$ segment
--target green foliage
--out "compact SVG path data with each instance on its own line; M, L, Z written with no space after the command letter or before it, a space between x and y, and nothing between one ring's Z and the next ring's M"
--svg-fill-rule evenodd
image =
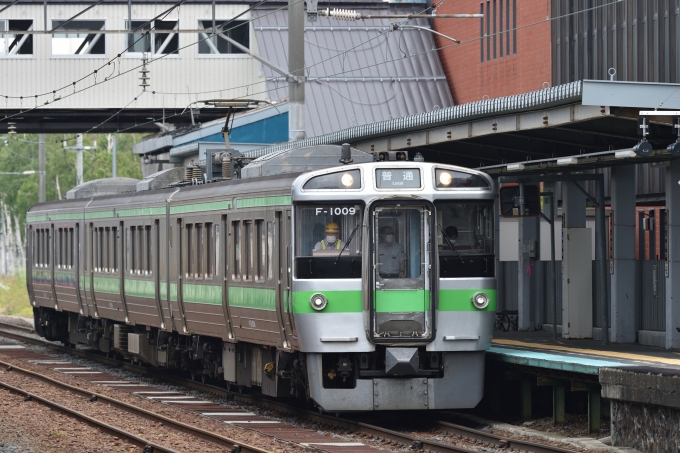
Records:
M22 229L25 225L25 214L29 207L38 202L39 175L38 148L38 134L17 134L8 136L0 142L0 167L2 172L22 172L28 170L37 171L32 175L0 175L0 194L12 214L20 217ZM110 144L110 138L115 135L117 140L117 176L142 179L140 158L132 153L132 146L141 140L142 134L88 134L83 137L84 146L93 146L96 140L97 148L83 151L84 182L101 178L111 177L112 165L112 154ZM74 187L76 180L76 151L72 149L63 149L63 135L45 135L46 173L45 178L46 202L64 198L67 191ZM66 146L75 146L75 139L71 134Z
M33 315L32 308L29 301L26 284L26 278L24 274L13 276L6 276L0 279L0 314L7 315L11 315L32 318Z

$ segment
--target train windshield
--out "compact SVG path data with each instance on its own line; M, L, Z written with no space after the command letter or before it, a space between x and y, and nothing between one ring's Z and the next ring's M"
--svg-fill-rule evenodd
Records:
M437 227L437 243L439 255L439 270L441 278L472 277L494 277L494 241L493 202L483 201L459 201L447 200L435 202Z
M361 278L362 221L363 203L355 202L346 203L336 203L301 205L297 206L295 212L295 242L296 270L297 278Z

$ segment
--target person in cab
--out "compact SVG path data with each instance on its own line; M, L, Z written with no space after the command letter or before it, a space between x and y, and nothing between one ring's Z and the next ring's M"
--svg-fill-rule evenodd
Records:
M389 226L385 226L379 229L380 237L380 241L378 245L379 265L379 274L381 278L405 278L405 267L407 258L402 246L396 242L393 229Z
M313 250L315 251L320 250L333 250L331 249L342 250L344 243L339 239L340 229L338 224L334 222L331 222L326 225L325 229L325 233L326 237L320 241L316 243Z

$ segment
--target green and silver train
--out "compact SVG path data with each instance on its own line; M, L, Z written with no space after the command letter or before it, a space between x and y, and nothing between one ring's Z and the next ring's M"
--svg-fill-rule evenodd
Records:
M371 155L352 150L353 164L314 166L313 156L287 154L279 168L296 168L304 173L271 172L256 161L242 169L257 168L250 178L72 199L34 205L27 214L27 279L37 333L51 340L84 345L136 361L188 372L197 379L219 381L230 387L251 387L273 397L307 398L325 412L473 408L483 396L485 350L490 346L496 306L495 241L496 195L491 177L474 170L422 161L374 161Z

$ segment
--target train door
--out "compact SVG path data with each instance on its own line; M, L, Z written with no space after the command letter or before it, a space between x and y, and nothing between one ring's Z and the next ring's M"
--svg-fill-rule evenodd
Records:
M229 254L228 227L229 225L227 216L223 214L221 221L219 230L216 231L216 240L217 260L219 267L219 273L222 277L222 302L223 312L225 317L227 334L228 338L233 340L235 338L233 330L233 326L229 306L228 290L229 270ZM220 237L220 232L222 233Z
M27 244L26 263L27 263L26 270L26 277L29 299L32 304L35 303L34 286L33 277L32 275L33 271L33 267L35 264L35 242L34 231L32 226L26 226L26 240Z
M126 252L128 245L128 238L126 233L125 235L125 227L123 222L120 222L114 234L116 235L114 242L117 246L114 251L114 268L116 268L118 273L120 299L123 310L125 322L129 324L129 316L125 292L126 268L127 270Z
M94 312L94 317L97 318L99 317L95 295L95 280L94 271L95 265L94 258L95 236L95 228L93 223L90 223L88 230L89 237L88 244L89 248L88 253L88 259L89 265L88 269L89 273L88 277L89 281L89 291L92 304Z
M377 204L372 209L372 254L371 276L373 289L373 299L370 305L371 327L371 339L376 342L411 342L428 341L433 335L434 292L432 247L430 237L433 236L430 216L433 209L429 203L405 202L392 204Z
M48 257L50 273L50 277L51 293L53 298L55 310L59 310L58 300L56 292L55 281L55 254L54 225L50 224L48 240L48 245L50 252L48 253Z
M161 329L165 329L165 318L161 301L161 294L160 287L161 283L160 278L161 273L160 250L160 220L154 219L151 228L151 254L150 258L152 262L150 265L152 272L154 288L154 297L159 319L159 324Z
M80 232L79 223L76 223L74 227L74 233L76 240L71 243L71 247L76 249L72 251L74 258L73 266L74 268L75 276L76 298L79 306L79 310L81 315L85 315L85 306L82 298L82 294L80 288L80 274L80 238L79 234Z
M290 247L286 238L290 237L290 209L283 211L275 211L272 218L268 219L267 225L268 245L268 253L270 260L268 271L275 281L276 289L276 304L284 329L284 347L290 348L296 345L297 335L293 318L290 269Z
M186 259L187 254L184 249L186 241L183 240L183 230L184 226L182 220L178 218L176 232L177 242L176 240L177 248L177 287L176 292L178 309L180 321L184 333L188 333L185 313L183 305L183 289L184 275L186 264L183 260ZM172 318L176 320L178 318Z

